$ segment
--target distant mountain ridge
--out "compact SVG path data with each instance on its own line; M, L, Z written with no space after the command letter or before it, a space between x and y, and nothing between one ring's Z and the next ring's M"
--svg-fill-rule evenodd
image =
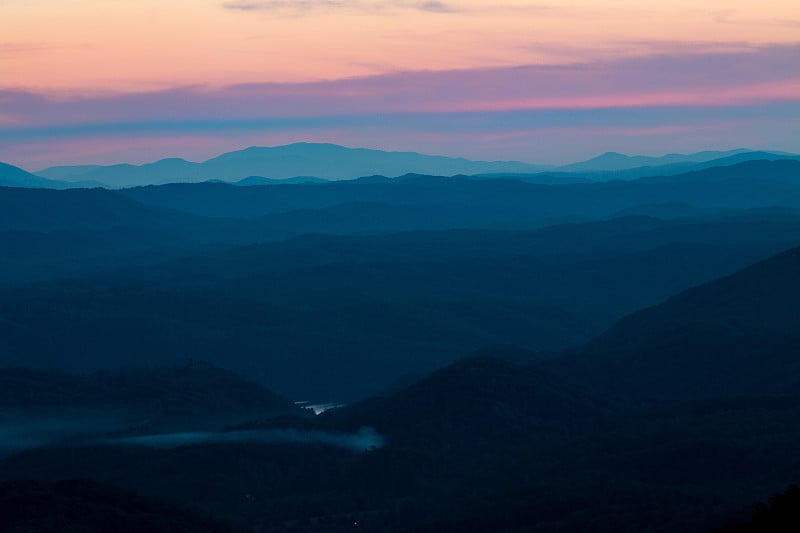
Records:
M638 156L629 157L617 154L607 160L601 157L585 162L587 167L576 171L574 166L561 167L547 173L516 177L524 181L540 181L547 177L550 181L555 183L578 179L593 181L632 180L654 177L668 177L718 167L731 166L747 162L758 161L800 160L800 155L778 152L756 151L742 151L736 150L731 152L699 152L704 157L715 153L719 158L706 159L702 156L700 161L692 161L693 154L686 156L687 160L675 161L676 157L650 158Z
M332 144L297 143L275 147L252 147L223 154L203 162L192 162L178 158L169 158L141 165L121 164L106 166L92 165L52 167L36 172L36 176L66 183L79 181L84 183L105 184L112 187L125 187L171 183L191 183L207 181L220 181L249 185L281 183L303 183L328 180L355 179L364 176L383 176L392 178L409 174L519 179L544 183L566 183L586 180L629 179L662 174L666 175L756 159L797 158L793 154L742 149L726 151L706 151L689 154L669 154L661 157L631 156L610 152L586 161L560 166L540 165L516 161L479 161L410 152L398 152L346 147ZM45 181L39 186L48 186Z
M20 168L4 163L0 163L0 185L15 187L52 187L54 182L27 172Z
M98 182L93 182L81 180L73 182L63 181L56 178L52 179L35 175L20 168L6 163L0 162L0 187L44 188L53 189L83 188L90 187L103 186Z
M660 157L646 156L630 156L616 152L607 152L596 157L588 160L559 167L560 172L569 172L594 171L600 170L611 171L625 170L648 166L662 166L681 163L701 163L752 152L751 150L742 148L728 151L705 151L688 154L668 154Z
M447 175L504 172L530 173L545 170L550 167L512 161L489 162L422 154L414 152L390 152L360 148L354 149L331 144L298 143L276 147L252 147L237 151L226 153L201 163L172 158L142 165L125 164L108 166L54 167L37 172L41 177L77 180L97 180L115 187L156 184L168 182L196 182L214 180L235 182L254 176L272 179L285 179L306 176L334 180L347 179L376 174L395 176L412 173Z

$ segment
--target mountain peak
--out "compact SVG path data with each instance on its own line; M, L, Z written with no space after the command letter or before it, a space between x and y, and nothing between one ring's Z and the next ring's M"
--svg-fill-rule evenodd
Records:
M593 160L616 159L628 159L630 156L617 152L612 151L608 151L592 159Z

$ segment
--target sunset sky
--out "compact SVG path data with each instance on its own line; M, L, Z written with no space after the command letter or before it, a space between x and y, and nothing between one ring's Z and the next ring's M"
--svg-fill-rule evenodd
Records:
M800 2L786 0L662 2L583 0L569 2L506 0L395 1L391 0L0 0L0 160L34 170L56 164L146 162L169 156L198 160L245 146L315 141L382 149L409 150L482 159L515 159L539 163L558 163L587 158L609 150L646 154L746 147L800 151Z

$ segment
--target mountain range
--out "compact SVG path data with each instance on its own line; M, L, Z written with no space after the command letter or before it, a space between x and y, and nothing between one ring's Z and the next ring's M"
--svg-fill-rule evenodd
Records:
M689 154L668 154L660 157L642 156L629 156L616 152L607 152L588 160L559 167L561 171L575 172L601 170L612 171L626 170L639 167L656 166L664 166L672 164L705 162L750 152L750 150L741 149L726 151L706 151Z
M738 151L647 159L605 155L582 170L445 176L404 172L394 178L373 174L342 180L301 177L281 181L249 174L231 184L216 180L123 188L0 187L0 496L0 529L14 531L195 531L340 532L355 529L396 533L505 531L547 533L644 531L666 533L751 530L786 518L786 502L796 501L800 467L800 363L800 161L791 155ZM747 524L753 502L776 496ZM36 178L4 166L20 186Z
M286 179L304 176L335 180L380 174L392 177L408 173L446 175L508 172L531 173L548 168L519 162L485 162L420 154L411 152L388 152L364 149L353 149L331 144L300 143L275 147L252 147L238 151L226 153L201 163L197 163L175 158L167 159L143 165L131 165L60 167L44 169L35 174L50 179L77 181L96 180L113 187L145 185L172 182L198 182L212 180L241 181L255 176L272 179Z
M0 362L84 371L133 364L178 363L186 358L201 358L249 374L262 383L296 399L347 401L372 393L404 374L430 371L484 345L510 344L541 351L559 350L587 341L626 314L657 303L679 291L723 275L800 242L800 161L751 161L673 176L549 186L511 179L461 179L413 175L405 178L241 187L222 183L177 184L118 190L0 188L0 242L9 252L0 267ZM63 358L62 346L79 351L80 357Z
M171 183L193 183L207 181L222 181L244 185L286 183L303 183L349 179L375 175L391 177L413 174L452 176L505 177L541 183L560 183L587 180L631 179L655 175L668 175L757 159L797 158L791 154L740 149L722 152L707 151L690 154L671 154L661 157L631 156L615 153L607 153L589 160L557 167L512 161L489 162L420 154L412 152L390 152L366 149L353 149L331 144L299 143L274 147L254 147L227 153L200 163L177 158L169 158L141 165L120 164L107 166L91 165L49 167L32 173L7 165L0 167L0 186L14 186L60 188L104 186L114 188Z

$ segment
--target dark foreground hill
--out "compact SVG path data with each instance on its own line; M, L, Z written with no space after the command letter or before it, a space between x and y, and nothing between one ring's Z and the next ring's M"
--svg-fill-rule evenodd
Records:
M553 360L548 367L573 380L611 392L636 397L670 399L683 399L733 395L775 395L795 393L800 383L800 248L794 248L727 277L686 291L657 306L633 314L584 348L581 353Z
M759 503L756 507L750 522L744 522L736 525L732 525L719 529L714 533L789 533L800 531L800 487L792 484L787 490L770 498L768 503Z
M0 187L0 230L35 231L74 230L81 229L106 230L117 227L135 227L169 229L179 228L190 223L198 223L200 219L147 206L117 193L103 188L59 190Z
M454 448L474 448L479 446L476 441L487 442L491 445L528 435L539 427L570 426L605 413L608 406L577 388L566 385L538 368L518 365L485 356L464 359L444 368L396 393L363 401L343 409L331 411L326 417L334 426L352 429L368 426L389 437L395 444L412 445L426 442L430 446Z
M150 532L155 533L232 533L237 530L216 520L169 505L141 497L133 493L88 480L67 480L50 483L27 481L11 481L0 484L0 530L7 533L132 533Z
M729 402L725 405L685 406L653 412L591 396L536 369L485 358L471 357L395 393L310 419L285 418L271 423L248 424L248 432L261 428L294 427L293 431L331 434L374 421L374 429L386 433L385 445L356 452L314 440L286 442L178 442L159 449L133 442L115 446L76 443L34 449L0 460L0 479L67 479L81 475L213 514L245 526L274 531L346 531L355 526L368 531L471 531L608 532L643 530L665 533L707 531L727 523L748 505L784 486L800 467L796 451L800 413L797 402Z

